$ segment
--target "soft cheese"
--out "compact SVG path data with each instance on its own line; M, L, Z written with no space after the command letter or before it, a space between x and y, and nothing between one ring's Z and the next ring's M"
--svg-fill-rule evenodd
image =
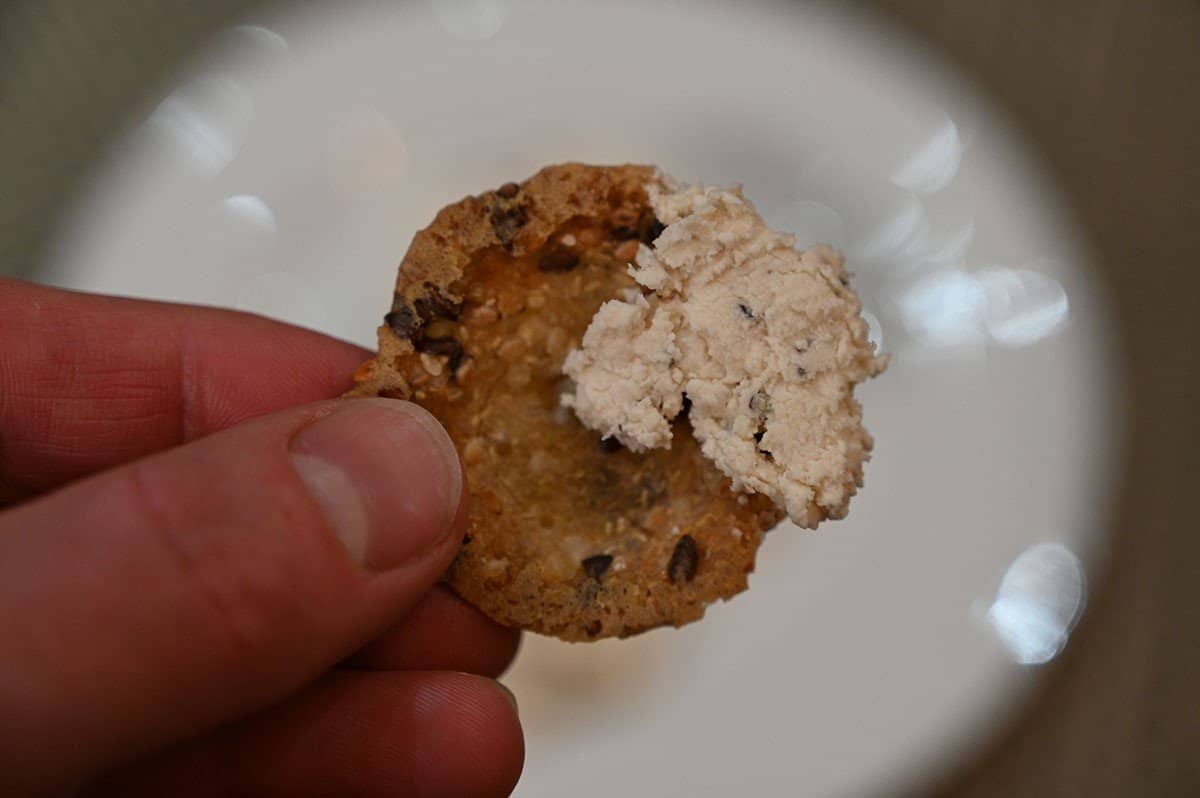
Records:
M568 355L563 370L575 385L562 399L586 425L636 451L671 445L671 422L689 402L688 419L703 451L732 481L735 489L768 494L801 526L813 526L824 517L843 517L860 478L873 441L863 427L853 387L885 368L868 339L859 298L850 287L841 255L824 245L797 252L794 238L771 230L738 188L679 187L664 179L664 186L648 185L653 209L666 227L652 247L642 246L630 273L644 289L642 295L607 302L596 312L579 348Z

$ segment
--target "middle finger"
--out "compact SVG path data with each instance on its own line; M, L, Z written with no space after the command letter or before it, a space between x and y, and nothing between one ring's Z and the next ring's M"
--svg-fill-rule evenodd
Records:
M496 623L457 596L447 587L440 585L427 594L417 606L397 624L344 663L349 667L366 670L452 670L492 677L499 676L511 664L519 644L519 632Z

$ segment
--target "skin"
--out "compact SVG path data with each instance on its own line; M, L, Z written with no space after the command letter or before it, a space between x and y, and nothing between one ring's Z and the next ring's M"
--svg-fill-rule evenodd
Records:
M414 406L391 400L333 401L367 352L312 332L234 312L80 294L0 279L0 634L6 653L0 661L0 793L38 795L340 795L501 796L510 794L523 764L523 740L512 697L493 680L510 664L518 643L516 632L497 626L436 583L461 541L467 497L453 448L433 418Z

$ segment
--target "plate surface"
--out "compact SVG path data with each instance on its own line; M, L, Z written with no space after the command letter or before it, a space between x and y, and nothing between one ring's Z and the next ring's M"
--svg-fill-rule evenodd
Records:
M413 233L449 202L564 160L657 163L682 180L742 184L770 221L806 242L827 241L847 251L877 339L895 357L889 372L860 391L878 448L849 518L809 534L786 526L768 536L750 592L712 609L704 623L625 640L573 646L530 636L506 681L518 695L530 752L518 796L689 795L886 795L936 775L995 731L1036 681L1036 667L1058 655L1086 602L1087 578L1101 563L1116 398L1105 302L1089 275L1086 250L1024 143L969 85L880 21L818 4L759 2L583 2L575 0L435 0L431 2L307 4L248 21L218 38L128 133L69 215L41 280L83 289L233 306L270 315L372 346L374 326L388 306L395 267Z

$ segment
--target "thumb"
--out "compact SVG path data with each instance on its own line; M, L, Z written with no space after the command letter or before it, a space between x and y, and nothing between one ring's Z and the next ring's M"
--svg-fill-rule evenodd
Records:
M464 522L462 475L452 442L431 415L414 405L381 398L329 402L275 414L94 477L0 516L0 647L0 705L10 734L0 735L0 780L53 772L59 784L270 704L323 672L389 625L436 582L454 555Z

